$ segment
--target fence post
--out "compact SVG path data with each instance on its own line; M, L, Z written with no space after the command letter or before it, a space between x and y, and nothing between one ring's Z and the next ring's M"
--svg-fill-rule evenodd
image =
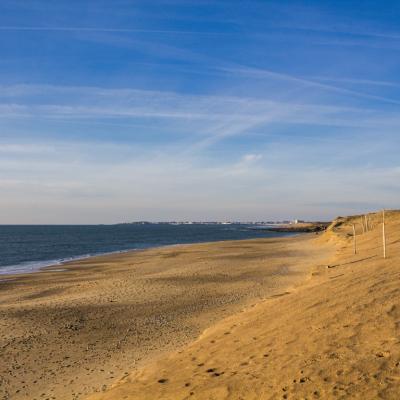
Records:
M383 247L383 258L386 259L386 240L385 223L385 210L383 209L382 217L383 217L382 231Z
M357 248L356 235L355 224L352 225L353 232L353 236L354 250L354 254L357 254Z

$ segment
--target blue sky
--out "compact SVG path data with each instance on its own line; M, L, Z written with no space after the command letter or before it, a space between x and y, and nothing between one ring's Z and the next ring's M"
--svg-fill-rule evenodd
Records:
M396 1L217 1L165 0L151 1L107 0L85 1L1 0L0 8L0 223L108 223L141 219L250 220L290 218L322 219L384 207L397 208L400 196L400 75L400 3Z

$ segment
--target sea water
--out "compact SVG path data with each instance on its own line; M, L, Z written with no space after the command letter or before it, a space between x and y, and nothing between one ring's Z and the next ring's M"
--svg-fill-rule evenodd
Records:
M185 224L181 225L161 224L121 224L117 225L63 225L33 226L11 225L0 225L0 274L32 272L46 266L62 264L64 262L107 253L122 252L176 244L195 243L228 240L235 240L266 237L286 236L289 234L269 232L240 224L225 225L217 224Z

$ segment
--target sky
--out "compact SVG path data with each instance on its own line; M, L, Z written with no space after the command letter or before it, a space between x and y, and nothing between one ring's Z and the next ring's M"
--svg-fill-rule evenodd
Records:
M304 0L280 1L188 0L0 0L0 224L73 224L112 223L139 220L273 220L294 218L319 220L384 208L399 208L400 191L400 1Z

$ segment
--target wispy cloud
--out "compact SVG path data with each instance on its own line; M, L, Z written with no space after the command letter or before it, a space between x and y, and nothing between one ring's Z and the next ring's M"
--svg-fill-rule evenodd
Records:
M42 144L38 145L29 143L0 143L0 154L3 153L3 155L12 155L19 154L26 155L39 154L44 155L54 151L54 147L50 145Z
M224 36L233 35L238 35L238 32L203 31L185 30L167 30L126 28L87 27L81 27L77 26L63 27L29 26L0 26L0 31L9 32L99 32L122 33L133 33L156 34L186 35L220 35Z
M398 88L400 87L400 82L396 82L379 80L366 79L348 78L335 77L319 76L315 76L311 78L317 81L324 81L340 83L359 85L367 85L378 86Z
M340 34L344 40L343 36L351 36L373 38L400 40L400 34L397 32L389 32L379 31L375 29L369 27L368 30L365 26L360 29L355 29L350 26L341 27L327 26L323 27L311 26L302 26L298 25L294 26L287 26L281 25L282 28L293 31L304 31L317 33Z
M375 129L399 129L400 119L395 111L358 107L316 104L313 100L299 97L303 103L297 102L295 98L285 101L281 101L246 97L214 95L193 95L159 91L127 89L111 89L95 87L77 87L17 85L2 88L0 96L0 119L29 119L37 121L41 119L52 119L64 124L81 123L97 125L103 123L117 127L128 127L137 122L147 120L147 127L154 126L165 138L161 142L167 141L171 134L182 133L184 138L191 138L189 144L185 139L186 151L200 151L230 137L246 134L257 128L264 129L271 125L305 124L303 125L349 127Z
M221 67L221 69L231 73L255 77L259 79L268 78L276 79L286 81L293 83L316 88L327 91L334 92L361 98L368 99L391 104L400 105L400 101L386 97L367 93L353 90L329 84L321 83L321 82L292 75L284 73L278 72L263 68L257 68L251 67L240 66L236 67Z
M243 155L237 163L233 165L229 172L232 175L245 175L254 172L255 169L259 168L259 163L263 158L263 154L257 153L250 153ZM266 171L262 170L262 174L264 175Z

